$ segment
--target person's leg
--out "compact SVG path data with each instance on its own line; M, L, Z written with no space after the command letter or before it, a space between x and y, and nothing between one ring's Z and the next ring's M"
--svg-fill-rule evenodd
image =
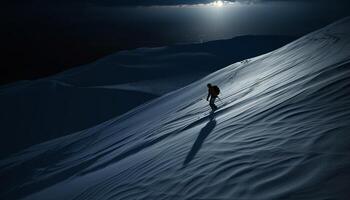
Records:
M215 105L211 104L209 104L212 110L215 110Z
M210 99L210 103L209 104L212 109L215 110L217 109L217 105L216 107L215 102L216 97L211 97Z
M214 109L216 110L217 108L216 104L215 106L215 101L217 97L214 97L213 100Z

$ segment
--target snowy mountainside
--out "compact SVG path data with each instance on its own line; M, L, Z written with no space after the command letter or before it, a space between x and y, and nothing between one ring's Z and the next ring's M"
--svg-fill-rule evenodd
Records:
M32 145L89 128L126 112L133 108L172 90L179 88L231 63L237 61L271 51L291 41L294 37L280 36L245 36L230 39L197 44L180 45L157 48L143 48L127 51L123 51L100 59L90 64L77 67L54 76L34 81L24 81L0 87L0 133L0 159ZM227 54L224 50L229 48L234 50L234 54Z
M53 79L70 84L81 86L92 86L127 89L146 92L157 95L161 95L184 86L208 74L235 62L260 55L276 49L294 40L296 37L286 36L273 36L263 35L261 36L241 36L226 40L221 40L195 44L183 44L153 48L140 48L133 50L123 51L107 56L89 64L66 71L53 77Z
M284 200L305 199L311 200L330 199L347 199L350 193L348 187L350 180L350 94L348 90L350 83L350 17L337 22L270 53L231 65L187 86L144 104L119 117L107 121L92 128L31 147L11 157L0 161L1 199L24 199L28 200L47 199L53 200L70 199L78 200L97 199L103 200L112 199L234 199ZM206 86L209 82L221 86L221 101L217 102L220 108L214 113L210 115L208 103L204 100L206 93Z

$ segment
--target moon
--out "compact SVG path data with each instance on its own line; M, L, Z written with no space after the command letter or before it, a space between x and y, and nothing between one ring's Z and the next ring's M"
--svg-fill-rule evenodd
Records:
M213 4L213 6L218 7L222 7L224 5L223 1L219 0L218 1L214 1Z

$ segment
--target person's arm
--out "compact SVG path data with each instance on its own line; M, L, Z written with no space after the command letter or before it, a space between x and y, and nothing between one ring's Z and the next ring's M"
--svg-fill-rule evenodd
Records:
M206 101L207 100L208 102L210 95L210 91L208 89L208 93Z

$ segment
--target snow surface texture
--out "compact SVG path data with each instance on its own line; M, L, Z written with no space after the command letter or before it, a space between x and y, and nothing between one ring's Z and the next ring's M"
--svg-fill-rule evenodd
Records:
M151 101L119 117L78 133L37 145L0 162L1 199L51 200L130 199L216 199L293 200L298 199L331 200L344 200L349 198L350 172L350 95L348 89L350 85L350 18L346 18L270 53L251 59L247 62L233 64L183 88ZM209 82L221 86L221 101L217 102L220 108L214 114L210 114L208 103L204 99L206 95L206 86Z
M0 130L1 134L0 141L0 159L32 145L89 128L126 112L139 105L157 97L165 93L182 87L232 63L247 58L269 52L291 41L294 37L274 36L246 36L230 39L197 44L181 45L157 48L144 48L128 51L123 51L98 60L93 63L75 68L54 76L34 81L25 81L5 86L0 88ZM227 54L227 49L234 50Z

